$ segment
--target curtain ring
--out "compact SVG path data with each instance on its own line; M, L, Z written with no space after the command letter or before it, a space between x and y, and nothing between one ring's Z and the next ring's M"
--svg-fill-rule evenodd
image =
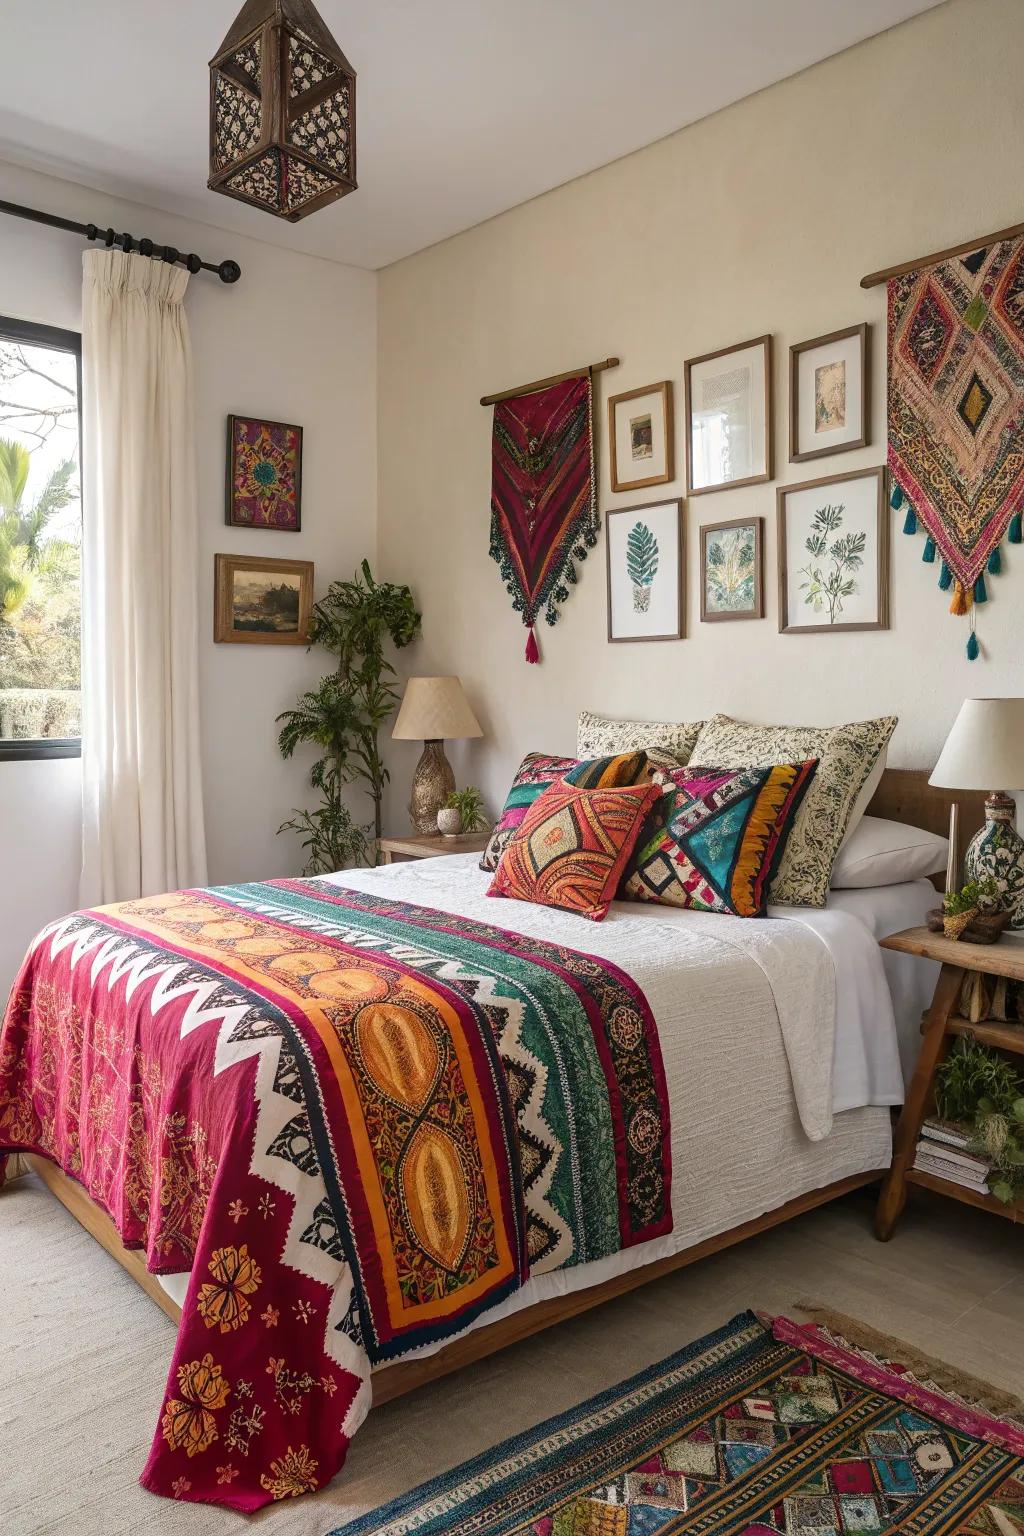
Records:
M115 242L115 232L113 229L108 227L104 235L104 243L108 249L112 248Z
M178 262L180 254L178 250L171 246L164 246L162 254L162 258L165 263L172 265Z
M142 238L139 242L139 253L146 257L152 257L154 246L152 240L148 238Z

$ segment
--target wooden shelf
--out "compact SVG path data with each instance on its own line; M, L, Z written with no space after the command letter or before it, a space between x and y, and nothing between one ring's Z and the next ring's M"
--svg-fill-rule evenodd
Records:
M926 958L952 967L1024 981L1024 942L1013 939L1003 939L993 944L975 944L947 939L941 934L933 933L926 927L917 927L888 936L880 940L881 947Z
M994 1048L1024 1055L1024 1025L994 1021L974 1023L963 1017L954 1015L947 1020L947 1028L950 1032L959 1035L969 1034L974 1036L978 1041Z
M905 1174L907 1182L926 1188L945 1196L1016 1222L1024 1220L1024 1202L1019 1202L1009 1207L992 1196L980 1193L922 1170L910 1167Z

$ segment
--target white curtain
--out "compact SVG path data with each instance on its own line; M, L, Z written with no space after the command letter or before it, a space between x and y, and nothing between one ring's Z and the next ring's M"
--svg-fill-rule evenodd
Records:
M84 253L83 332L83 865L80 896L82 906L115 901L206 883L206 865L199 750L196 613L198 570L192 357L184 298L190 275L182 268L114 250Z

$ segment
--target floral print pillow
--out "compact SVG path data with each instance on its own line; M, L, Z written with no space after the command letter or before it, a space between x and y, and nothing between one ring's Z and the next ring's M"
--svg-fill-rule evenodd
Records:
M615 720L582 710L578 716L577 749L579 758L585 759L655 747L664 749L676 759L677 766L688 762L703 725L702 721L675 723Z
M898 720L893 716L832 727L772 726L747 723L716 714L701 730L692 754L694 762L710 762L722 767L761 767L816 758L819 766L796 815L781 861L768 889L768 901L776 905L826 906L832 869L846 835L866 809L866 797L861 795L883 755Z

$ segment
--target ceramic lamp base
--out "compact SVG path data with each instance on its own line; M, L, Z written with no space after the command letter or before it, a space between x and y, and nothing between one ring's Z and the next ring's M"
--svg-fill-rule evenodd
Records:
M455 788L454 773L444 753L442 740L429 740L424 742L424 749L413 778L409 810L412 823L416 832L424 835L437 833L437 814Z
M1009 926L1011 930L1024 930L1024 841L1015 829L1015 801L1005 793L996 791L988 796L985 803L986 817L984 825L971 841L965 853L964 866L965 877L969 880L993 879L998 889L998 905L1012 914Z

